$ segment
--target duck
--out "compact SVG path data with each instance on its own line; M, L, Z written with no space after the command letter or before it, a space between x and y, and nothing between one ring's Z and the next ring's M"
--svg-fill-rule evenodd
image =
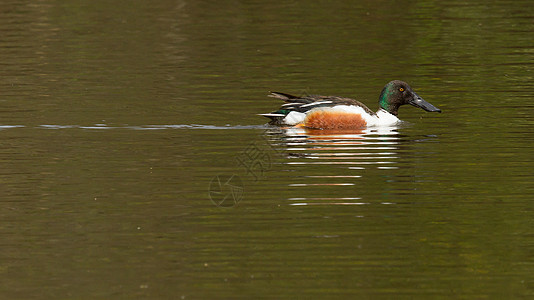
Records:
M379 106L378 111L374 112L362 103L354 99L336 96L307 95L301 97L279 92L271 92L269 96L279 99L285 102L279 109L270 113L259 114L270 119L269 124L283 126L294 126L312 129L357 129L375 126L392 126L402 122L398 117L398 110L400 106L408 104L422 109L428 112L437 112L441 114L441 110L423 99L405 82L400 80L394 80L387 83L381 91L378 102Z

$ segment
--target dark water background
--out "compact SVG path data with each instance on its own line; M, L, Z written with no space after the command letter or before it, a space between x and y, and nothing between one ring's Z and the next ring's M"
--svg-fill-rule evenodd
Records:
M534 82L534 7L530 1L118 1L14 1L0 4L0 298L86 299L141 298L161 299L430 298L530 298L534 296ZM329 132L276 129L265 126L266 119L254 114L272 111L281 103L265 96L270 90L355 97L375 110L380 89L391 79L407 80L422 97L443 110L443 114L431 114L408 106L399 109L404 125L379 131Z

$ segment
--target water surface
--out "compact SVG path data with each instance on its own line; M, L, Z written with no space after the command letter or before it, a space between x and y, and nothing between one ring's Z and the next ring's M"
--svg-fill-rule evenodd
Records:
M488 3L483 1L434 3L290 1L272 2L161 1L157 3L101 2L10 1L0 9L0 140L0 235L0 293L2 298L132 298L171 299L330 298L528 298L533 296L534 195L532 54L533 6L527 1ZM391 79L407 80L418 94L444 111L436 115L411 107L402 107L398 115L406 122L396 127L345 132L311 131L266 126L266 119L255 114L273 111L280 103L266 96L269 91L334 95L354 97L376 110L380 89Z

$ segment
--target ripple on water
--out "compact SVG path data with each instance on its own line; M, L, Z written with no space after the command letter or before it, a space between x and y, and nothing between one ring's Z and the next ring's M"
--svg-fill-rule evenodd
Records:
M307 130L299 128L279 129L282 134L273 138L271 142L285 145L288 152L288 158L282 163L291 168L306 174L293 177L291 182L287 183L288 187L300 189L297 193L306 195L301 197L287 197L290 206L337 205L369 205L373 202L361 201L362 197L354 195L365 178L367 170L372 168L378 170L391 170L397 168L398 153L401 136L398 131L399 127L385 127L383 128L370 128L354 131ZM318 195L333 195L343 195L338 197L322 197ZM379 204L392 204L387 201Z
M83 129L94 129L98 130L105 129L119 129L142 130L155 130L178 129L196 129L221 130L244 129L264 129L269 127L262 125L229 125L221 126L211 125L189 124L163 125L140 125L136 126L126 125L120 125L96 124L87 126L85 125L69 125L47 124L43 124L36 127L47 129L70 129L74 128ZM0 129L4 128L21 127L26 127L22 125L17 125L15 126L0 126Z

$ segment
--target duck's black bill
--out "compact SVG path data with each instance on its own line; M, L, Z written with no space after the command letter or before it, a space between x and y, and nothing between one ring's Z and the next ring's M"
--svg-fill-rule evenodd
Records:
M415 93L413 93L414 97L413 96L412 100L408 103L416 107L418 107L424 109L425 111L432 112L436 112L441 113L441 110L433 105L426 101Z

